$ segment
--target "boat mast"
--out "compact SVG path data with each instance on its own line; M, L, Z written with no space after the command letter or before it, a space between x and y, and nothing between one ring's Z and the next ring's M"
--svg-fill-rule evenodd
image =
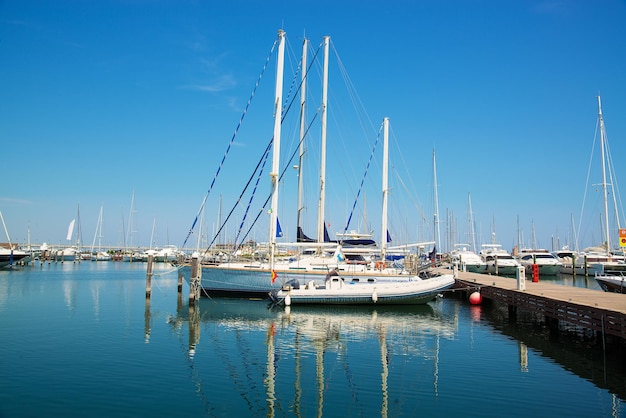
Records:
M156 218L157 217L153 218L153 223L151 233L149 249L151 250L154 248L152 248L154 241L154 235L156 224Z
M437 179L436 166L436 161L435 150L433 149L433 162L434 196L434 229L436 245L439 244L441 249L439 251L443 252L441 248L440 228L439 224L438 201Z
M103 206L101 206L99 217L98 237L98 252L102 251L101 250L101 240L102 236L103 220Z
M472 246L472 251L473 251L477 252L475 231L471 201L471 196L469 192L468 193L468 207L469 211L468 216L468 224L469 242Z
M278 48L276 77L275 96L274 123L273 146L273 159L272 170L270 174L272 186L272 197L271 201L269 237L270 249L270 268L273 268L276 249L276 242L278 199L278 189L279 171L281 123L282 111L283 70L284 66L284 39L285 33L282 29L278 31Z
M321 152L320 157L321 161L320 174L320 191L318 205L317 240L319 244L324 242L325 193L326 161L326 142L327 106L328 84L328 67L329 45L330 36L324 36L323 40L324 48L323 80L322 95L322 114L321 123L322 127L321 138Z
M603 205L604 203L604 223L606 242L606 251L607 255L610 255L610 237L608 213L608 194L606 178L605 153L605 131L601 105L601 99L599 95L597 96L598 104L598 114L600 129L600 145L601 153L602 175Z
M388 138L389 118L385 117L383 121L383 162L382 185L383 204L382 209L381 247L381 253L382 261L385 261L387 245L387 226L388 186Z
M304 140L304 136L306 131L305 120L306 92L307 62L308 39L304 38L303 42L302 57L302 74L301 89L300 112L300 137L299 152L298 175L298 186L297 209L297 227L296 232L300 231L303 206L303 164L305 151Z
M7 237L8 243L11 250L12 252L13 248L9 234L1 211L0 212L0 219L2 222L2 223L6 237Z
M126 233L126 243L131 250L132 253L132 247L133 243L132 241L133 235L135 231L133 229L133 224L134 202L134 190L132 191L131 200L130 210L129 214L128 229Z
M98 218L98 220L94 235L93 242L92 240L91 252L93 255L95 248L96 237L97 239L98 237L99 229L101 232L102 213L103 207L101 206Z

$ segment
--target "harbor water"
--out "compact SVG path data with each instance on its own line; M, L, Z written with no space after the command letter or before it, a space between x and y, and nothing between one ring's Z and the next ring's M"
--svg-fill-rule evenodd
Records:
M146 263L85 262L39 263L0 273L0 417L170 417L174 416L309 417L439 416L490 417L617 417L626 414L626 374L623 358L574 333L554 333L535 319L521 315L513 322L497 303L472 306L458 294L445 296L421 307L272 307L265 301L203 298L190 309L186 282L181 295L177 292L178 273L166 264L155 264L150 300L145 298Z

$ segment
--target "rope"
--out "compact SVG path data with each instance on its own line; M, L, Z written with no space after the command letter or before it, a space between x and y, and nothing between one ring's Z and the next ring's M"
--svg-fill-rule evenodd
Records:
M269 142L265 150L264 154L258 162L252 174L249 178L243 190L224 221L217 232L209 245L203 254L205 255L213 244L230 218L241 201L247 189L250 185L255 174L259 169L265 159L271 148L273 141L273 137Z
M375 142L371 153L366 167L365 172L361 180L361 182L354 201L352 209L349 215L347 223L344 229L344 236L348 229L356 206L361 192L363 188L364 182L368 172L375 151L380 138L380 136L382 129L382 125L381 125Z
M243 229L244 224L247 218L248 213L255 195L262 174L264 170L264 168L269 156L269 152L266 152L263 161L261 168L258 173L255 185L251 195L243 217L236 235L234 243L236 247L240 234Z
M239 198L234 205L229 214L220 227L214 238L205 250L203 254L206 254L227 223L230 217L240 202L243 194L248 187L252 179L258 168L260 160ZM248 230L241 239L242 244L243 243L267 206L271 197L271 192ZM294 93L293 97L289 100L288 105L284 107L281 116L281 123L283 122L286 116L294 104L297 93L299 92L302 86L302 81ZM298 149L296 148L292 154L288 162L284 167L278 180L281 181L294 158ZM314 120L317 118L317 113L309 124L305 133L298 144L298 145L307 137ZM270 147L272 146L274 137L269 142L261 160L266 160L269 154ZM256 184L253 193L249 201L248 207L246 210L246 217L257 188ZM305 79L313 64L313 61L309 66L305 75ZM239 238L243 223L242 221L237 236ZM241 245L235 245L233 252L236 252ZM318 53L317 51L313 58L317 57ZM263 161L263 166L266 164Z
M206 202L219 174L227 156L232 146L249 108L252 100L254 97L257 89L264 74L277 43L275 40L271 48L270 52L267 57L261 72L256 82L250 97L249 97L242 115L234 132L229 143L208 190L204 197L199 210L185 239L182 248L185 248L185 246L192 233L201 214L204 209Z
M256 223L260 216L265 210L271 198L271 192L266 199L266 200L252 223L250 227L246 232L241 241L243 243L249 234ZM296 146L288 162L283 169L279 177L279 181L281 181L291 163L299 150ZM298 144L298 145L306 138L311 127L316 118L319 113L316 113L307 128L303 137ZM242 246L240 245L234 248L234 253Z

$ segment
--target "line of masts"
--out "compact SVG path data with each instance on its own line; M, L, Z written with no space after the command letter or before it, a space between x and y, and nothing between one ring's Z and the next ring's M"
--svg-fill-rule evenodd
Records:
M278 180L280 145L280 127L282 116L282 83L284 60L284 44L285 32L279 29L278 36L278 50L276 80L272 171L270 175L272 180L272 196L270 214L270 264L273 265L277 248L276 233L278 202ZM321 145L317 231L317 243L322 246L325 236L325 202L327 123L328 93L329 36L323 36L323 68L321 118ZM305 147L306 123L305 119L306 101L306 75L308 40L304 38L302 50L302 70L300 108L300 135L298 173L297 229L300 230L303 210L303 170ZM388 152L389 118L385 117L383 121L383 164L382 193L383 199L381 237L381 251L383 258L386 254L387 246L388 165Z

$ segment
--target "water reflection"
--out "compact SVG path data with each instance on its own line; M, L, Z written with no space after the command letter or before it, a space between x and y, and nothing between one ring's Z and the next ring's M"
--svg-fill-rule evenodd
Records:
M482 320L495 330L518 341L520 353L520 365L522 371L528 371L528 353L529 349L561 365L565 370L569 370L582 378L592 382L598 387L607 389L621 398L626 400L626 387L624 377L626 370L626 360L623 355L623 346L616 338L613 345L605 347L602 343L601 335L594 333L562 323L559 329L546 325L544 316L518 311L517 318L511 318L505 305L499 304L487 304L480 307Z
M438 395L439 339L455 339L457 322L444 317L434 306L386 307L381 310L370 307L322 307L300 306L285 310L260 301L202 300L194 306L179 305L177 315L167 320L173 330L183 338L183 324L188 323L187 359L192 364L197 385L208 380L201 378L203 373L210 373L213 380L222 373L231 379L213 391L232 385L249 404L247 413L257 413L263 409L270 416L285 414L285 405L289 405L289 414L323 416L324 409L337 404L337 397L342 396L356 407L387 417L391 398L402 398L397 381L407 378L402 366L410 363L422 377L430 375L433 400ZM202 399L206 399L207 388L199 389ZM263 382L264 395L260 396L258 382ZM212 360L209 370L205 363L216 356L220 361ZM263 407L255 404L260 399L265 399ZM374 400L378 406L372 409ZM201 345L201 332L204 336Z

